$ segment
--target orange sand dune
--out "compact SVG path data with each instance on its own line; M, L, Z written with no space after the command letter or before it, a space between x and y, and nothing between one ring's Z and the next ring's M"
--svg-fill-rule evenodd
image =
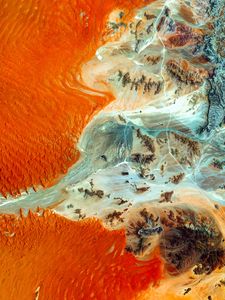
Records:
M1 215L0 220L0 246L1 250L0 263L1 267L0 278L0 300L8 299L31 300L35 299L44 300L73 300L88 299L107 300L131 300L136 298L140 292L146 289L150 283L157 283L162 276L163 268L163 263L157 255L148 261L139 261L130 253L124 252L125 242L125 235L123 230L110 231L104 228L97 219L88 219L76 222L45 211L43 215L29 213L27 217L22 216L18 218L13 215Z
M19 0L0 0L0 69L0 108L1 112L0 123L1 132L0 139L0 169L1 173L0 182L0 191L4 196L8 194L17 194L29 187L48 186L61 174L65 173L72 164L80 157L74 146L82 130L92 116L112 99L111 95L97 94L78 83L77 78L80 65L90 58L102 43L102 34L108 14L115 8L130 9L144 4L145 0L31 0L27 1Z

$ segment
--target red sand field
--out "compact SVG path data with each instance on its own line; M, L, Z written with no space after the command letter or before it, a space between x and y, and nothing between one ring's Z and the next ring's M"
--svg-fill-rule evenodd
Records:
M136 298L140 292L148 288L149 284L158 282L163 272L163 263L157 253L147 261L140 262L131 254L124 251L125 245L125 235L123 230L111 231L104 228L98 220L88 219L84 221L75 222L51 213L46 210L42 216L31 213L26 217L22 216L18 218L12 215L5 215L0 217L0 246L1 250L0 263L1 267L0 278L0 300L10 299L29 300L39 296L39 300L53 299L58 300L66 299L71 300L91 299L104 300L131 300Z
M29 1L15 0L6 1L0 0L1 9L0 26L0 55L1 66L0 79L1 83L0 96L0 108L1 112L0 125L1 130L0 141L1 146L0 155L0 168L1 172L0 191L3 195L16 194L31 187L35 189L40 185L47 186L53 184L60 175L66 173L68 168L78 160L79 154L75 145L83 129L92 116L113 99L111 95L101 94L90 95L94 93L77 81L80 66L93 55L98 47L104 43L103 35L107 16L115 8L130 10L144 4L144 0L56 0L33 0Z

